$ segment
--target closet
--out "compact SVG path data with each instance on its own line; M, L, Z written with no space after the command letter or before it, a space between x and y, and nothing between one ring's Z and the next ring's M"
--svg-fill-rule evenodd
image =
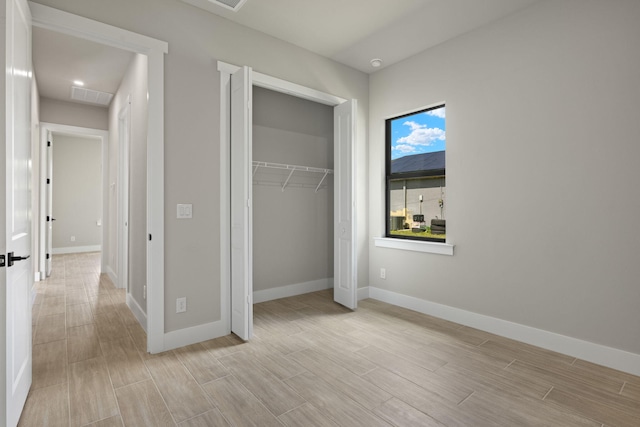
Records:
M332 107L253 85L253 142L252 155L253 205L253 303L329 288L333 285L334 241L333 225L334 221L333 190L334 111Z

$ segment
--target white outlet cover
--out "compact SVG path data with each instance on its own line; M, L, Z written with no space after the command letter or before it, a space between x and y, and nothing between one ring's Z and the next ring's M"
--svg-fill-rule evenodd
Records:
M192 217L192 204L177 204L177 219L191 219Z

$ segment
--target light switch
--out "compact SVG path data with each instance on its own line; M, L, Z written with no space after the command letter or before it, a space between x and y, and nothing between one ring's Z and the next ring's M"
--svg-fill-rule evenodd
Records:
M192 217L192 204L177 204L177 219L191 219Z

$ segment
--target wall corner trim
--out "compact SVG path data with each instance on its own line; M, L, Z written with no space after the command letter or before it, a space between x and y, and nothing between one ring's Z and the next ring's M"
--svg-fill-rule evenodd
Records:
M633 353L527 326L471 312L394 292L374 287L369 287L370 297L377 300L402 307L474 328L571 356L587 361L636 375L640 375L640 354Z
M164 333L164 351L170 350L205 341L227 335L231 332L227 330L227 325L222 320Z
M135 299L130 294L126 294L126 303L146 333L147 331L147 317L143 310Z

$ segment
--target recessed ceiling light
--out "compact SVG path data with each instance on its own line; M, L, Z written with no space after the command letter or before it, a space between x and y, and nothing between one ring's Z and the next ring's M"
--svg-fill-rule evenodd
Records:
M74 80L73 83L74 85L79 86L84 86L84 82L80 80Z
M372 67L377 68L381 66L383 62L382 59L376 58L370 61Z

